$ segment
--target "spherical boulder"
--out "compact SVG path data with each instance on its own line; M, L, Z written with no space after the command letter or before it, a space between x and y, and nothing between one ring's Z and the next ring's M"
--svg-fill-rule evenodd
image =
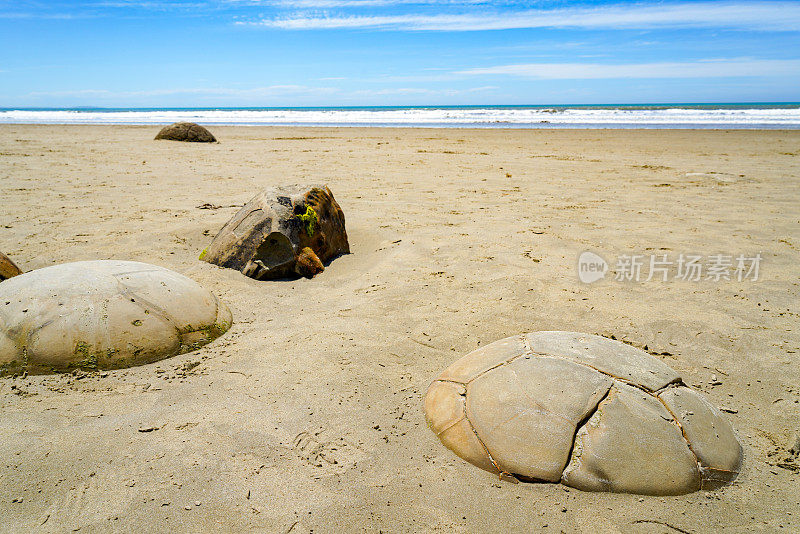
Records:
M551 331L512 336L480 348L452 364L430 385L423 402L427 424L445 446L470 463L513 480L563 483L585 491L605 491L657 495L674 495L716 488L734 480L741 469L742 449L729 423L703 396L686 386L674 370L642 350L599 336L578 333Z
M187 122L178 122L163 128L156 136L154 140L169 140L191 142L216 142L216 139L206 128L195 123Z
M216 296L189 278L162 267L131 261L98 260L62 264L31 271L0 283L0 374L24 372L35 374L74 370L114 369L144 364L194 350L214 340L228 330L232 323L231 312Z

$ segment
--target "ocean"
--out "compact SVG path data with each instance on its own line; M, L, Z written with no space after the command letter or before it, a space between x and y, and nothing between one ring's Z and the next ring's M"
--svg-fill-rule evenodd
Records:
M14 124L167 124L184 120L208 125L352 126L480 128L682 128L721 129L800 129L800 103L742 103L738 104L674 104L618 105L530 106L424 106L392 107L315 107L179 108L0 108L0 123Z

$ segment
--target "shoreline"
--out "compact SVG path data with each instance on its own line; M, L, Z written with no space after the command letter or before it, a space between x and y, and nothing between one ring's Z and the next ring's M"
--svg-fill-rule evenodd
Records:
M580 127L555 125L523 127L516 125L506 127L496 126L488 126L482 127L473 125L461 126L399 125L395 124L387 125L359 124L353 125L331 124L312 125L302 124L237 124L204 122L199 124L208 128L241 128L290 129L329 130L339 128L345 130L371 129L380 130L419 130L481 132L497 130L521 132L530 131L546 131L550 130L591 132L592 131L621 131L636 130L659 131L692 132L775 132L790 133L800 131L800 124L796 128L766 127L733 127L729 125L724 127L711 126L707 127L688 127L638 126L602 127L594 126ZM161 128L168 125L172 122L153 123L10 123L0 122L0 127L73 127L100 128L104 127L125 128Z
M0 110L0 123L31 124L37 123L60 124L76 123L97 124L167 124L186 121L207 125L234 125L355 127L364 126L387 127L504 128L545 129L628 128L769 129L800 129L800 105L784 105L702 106L600 106L529 107L524 106L380 107L280 108L203 108L169 109L139 108L23 110Z

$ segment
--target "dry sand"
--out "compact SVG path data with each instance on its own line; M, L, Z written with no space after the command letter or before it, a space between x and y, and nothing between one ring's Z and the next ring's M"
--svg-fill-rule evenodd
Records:
M127 531L388 532L735 532L800 530L800 476L782 451L800 425L800 336L798 332L800 213L800 132L734 131L327 129L251 127L212 127L221 144L187 144L152 140L159 127L0 126L0 247L25 270L76 260L115 258L150 262L185 273L214 291L231 307L236 322L228 334L199 351L138 368L79 377L45 376L0 379L0 530L11 532ZM728 413L745 447L746 465L737 483L720 491L665 498L583 492L549 484L511 484L470 466L445 449L425 426L420 401L430 380L454 360L483 344L524 331L561 329L613 335L654 352ZM196 260L236 208L198 209L201 204L241 205L265 185L327 182L345 212L353 254L337 259L315 280L259 282ZM575 261L582 250L596 250L610 260L623 253L762 253L760 278L754 282L578 282Z

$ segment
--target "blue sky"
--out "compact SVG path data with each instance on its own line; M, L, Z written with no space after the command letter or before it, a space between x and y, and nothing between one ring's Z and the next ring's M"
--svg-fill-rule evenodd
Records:
M84 106L115 107L436 105L800 101L800 1L673 1L657 2L603 1L361 0L225 0L221 1L103 0L66 1L0 0L0 107L39 107Z

